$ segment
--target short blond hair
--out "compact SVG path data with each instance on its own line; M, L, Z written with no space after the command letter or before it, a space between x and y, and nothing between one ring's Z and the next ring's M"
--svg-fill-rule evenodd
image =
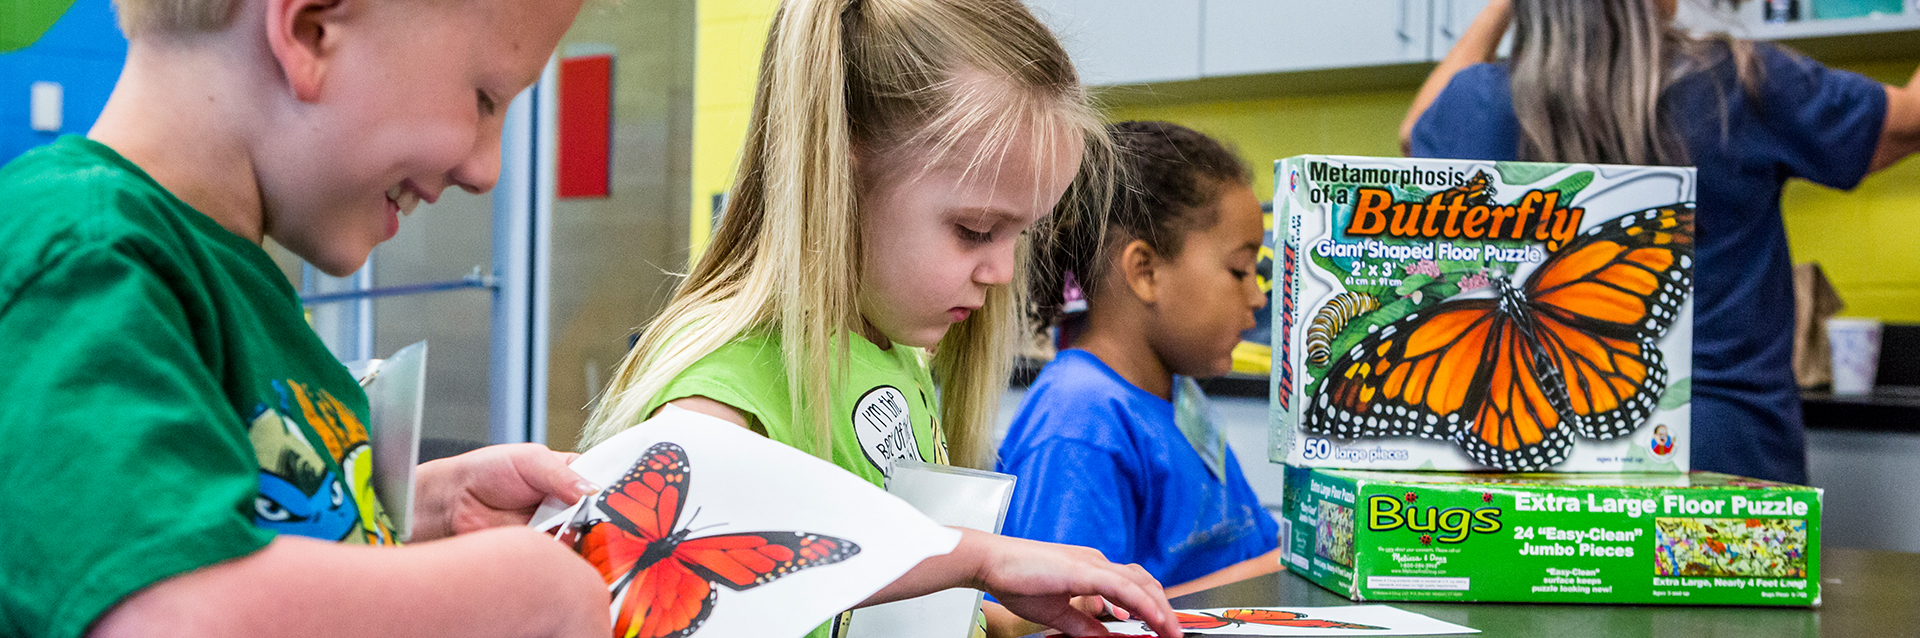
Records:
M242 0L114 0L118 21L121 29L128 39L151 35L187 35L220 31L230 24Z

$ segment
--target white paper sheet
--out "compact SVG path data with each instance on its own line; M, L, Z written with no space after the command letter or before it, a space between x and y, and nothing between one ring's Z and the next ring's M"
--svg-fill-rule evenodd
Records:
M950 552L958 543L959 532L939 525L896 497L829 463L721 420L668 406L659 415L587 451L571 465L578 474L608 489L581 502L592 506L585 516L598 529L637 547L649 541L660 560L638 565L639 551L608 551L615 557L612 613L617 627L625 599L670 591L685 594L671 605L664 602L635 623L652 622L670 627L695 626L694 637L709 638L798 636L871 595L926 558ZM720 552L696 552L706 538L751 539L761 531L804 552L824 548L833 558L795 569L761 568L770 577L739 591L724 583L705 588L696 582L662 583L662 577L689 575L702 582L724 570L703 570ZM535 513L533 526L545 532L575 522L580 505L569 507L551 499ZM629 522L652 510L656 523L621 523L606 510L627 511ZM618 556L624 553L637 569L621 569ZM769 566L755 554L739 562ZM672 512L675 492L681 495L677 516ZM642 504L662 494L657 508ZM636 459L649 463L636 472Z
M1178 611L1185 634L1192 635L1279 636L1383 636L1469 634L1480 631L1385 605L1356 605L1333 607L1307 607L1227 608ZM1130 635L1152 635L1141 622L1106 622L1109 631Z

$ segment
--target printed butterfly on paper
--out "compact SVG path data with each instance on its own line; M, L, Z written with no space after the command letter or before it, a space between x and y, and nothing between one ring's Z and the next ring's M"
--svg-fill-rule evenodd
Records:
M1183 630L1206 630L1245 625L1258 625L1265 626L1367 630L1386 630L1386 627L1310 618L1303 613L1271 609L1229 609L1214 613L1203 612L1193 613L1176 611L1175 615Z
M618 638L682 638L695 632L713 612L718 596L715 583L737 591L745 591L804 569L840 562L861 552L858 545L845 539L801 532L774 531L721 534L689 538L694 530L677 527L691 482L691 468L684 448L665 441L650 447L624 476L593 501L608 519L578 522L588 508L559 537L601 572L615 600L621 602L613 634Z
M1690 290L1695 225L1693 204L1677 204L1630 214L1588 229L1551 254L1519 287L1498 274L1491 279L1496 298L1456 299L1410 314L1366 337L1337 360L1316 392L1303 429L1310 434L1341 439L1392 436L1414 436L1455 442L1477 463L1504 470L1538 470L1558 464L1570 455L1571 432L1591 439L1610 439L1633 432L1651 416L1667 381L1667 371L1656 343L1673 323Z

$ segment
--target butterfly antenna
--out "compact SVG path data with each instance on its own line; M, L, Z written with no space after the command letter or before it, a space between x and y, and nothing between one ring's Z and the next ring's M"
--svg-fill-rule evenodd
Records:
M698 532L717 527L724 526L726 523L718 523L704 527L694 527L694 523L697 519L702 509L697 507L695 511L688 519L688 526L686 529L688 533Z

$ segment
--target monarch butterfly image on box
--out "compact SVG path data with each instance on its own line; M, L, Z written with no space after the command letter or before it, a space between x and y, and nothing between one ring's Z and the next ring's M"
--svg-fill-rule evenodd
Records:
M1288 611L1264 609L1230 609L1217 613L1201 613L1175 612L1176 617L1183 629L1213 629L1245 625L1367 630L1386 630L1386 627L1309 618L1305 614Z
M1467 183L1449 190L1449 192L1456 192L1462 194L1469 205L1487 204L1498 192L1492 188L1492 177L1485 171L1476 171Z
M1631 433L1650 418L1667 383L1667 369L1656 345L1674 321L1690 292L1695 208L1686 202L1632 213L1587 229L1553 252L1518 287L1497 271L1490 277L1494 298L1453 298L1410 314L1364 338L1335 362L1313 397L1302 429L1310 434L1341 439L1411 436L1455 442L1475 463L1507 471L1539 471L1567 460L1573 435L1605 440Z
M858 545L840 538L803 532L765 531L691 537L696 530L678 526L693 472L684 449L667 441L651 446L622 478L599 495L593 503L608 517L604 520L582 521L589 509L585 507L559 538L601 571L614 600L620 603L613 634L618 638L681 638L696 632L711 614L718 599L715 583L743 592L804 569L841 562L861 552Z

